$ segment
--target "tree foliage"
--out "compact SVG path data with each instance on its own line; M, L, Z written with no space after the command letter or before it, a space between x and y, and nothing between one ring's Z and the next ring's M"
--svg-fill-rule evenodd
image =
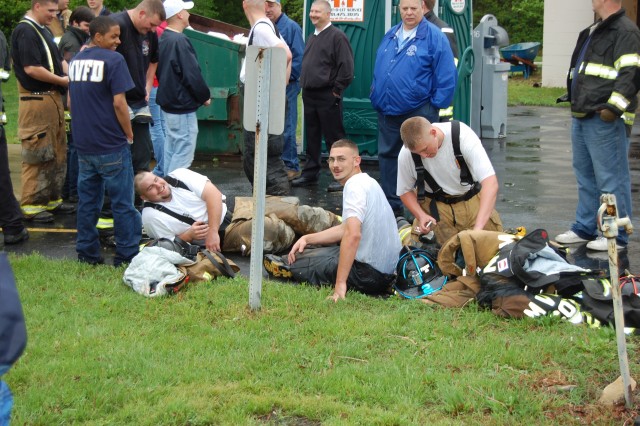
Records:
M544 0L477 0L473 2L474 27L477 25L482 17L487 14L491 14L495 16L499 25L505 29L509 35L510 43L529 42L538 42L542 43L543 35Z

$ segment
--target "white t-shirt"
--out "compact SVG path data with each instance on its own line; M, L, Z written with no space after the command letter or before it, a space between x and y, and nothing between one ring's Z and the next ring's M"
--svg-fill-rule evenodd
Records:
M463 195L472 188L460 184L460 170L456 162L451 137L451 123L434 123L433 125L441 130L444 134L444 140L435 157L431 158L423 158L422 162L425 168L442 188L445 193L451 195ZM487 154L479 138L466 124L460 122L460 149L474 180L480 182L488 177L495 175L494 170ZM410 150L403 146L398 157L397 195L400 196L408 192L413 191L416 186L417 174ZM432 192L431 188L425 182L425 187L428 192Z
M202 195L205 185L210 180L205 176L184 168L180 168L173 171L168 175L183 182L190 190L179 188L171 187L172 197L170 201L157 203L174 212L202 222L208 223L207 207ZM175 236L183 233L189 229L190 225L155 209L148 207L142 210L142 223L147 234L152 238L167 238L173 240ZM225 203L226 197L222 195L223 202L222 207L221 224L228 208Z
M389 274L394 272L395 267L401 247L396 221L392 210L378 182L365 173L359 173L348 179L343 190L343 222L352 217L357 218L361 223L361 239L355 258L360 262L366 263L380 272Z
M273 47L282 42L286 45L286 43L282 36L278 37L275 32L274 25L267 17L257 20L251 29L247 41L250 40L252 35L253 35L252 45L264 47ZM245 69L246 57L243 61L240 74L240 81L244 83L245 81Z

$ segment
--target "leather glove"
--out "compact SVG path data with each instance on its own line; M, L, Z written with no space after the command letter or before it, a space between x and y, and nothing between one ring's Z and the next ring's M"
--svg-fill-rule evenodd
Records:
M600 117L603 121L608 122L612 122L619 118L614 112L608 109L602 109L600 112Z

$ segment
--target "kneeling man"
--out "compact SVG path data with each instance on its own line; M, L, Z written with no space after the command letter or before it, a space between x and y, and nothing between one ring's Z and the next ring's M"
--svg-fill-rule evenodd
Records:
M333 143L328 162L335 180L344 186L343 197L342 223L320 232L303 236L295 243L288 256L287 263L277 256L269 255L265 256L264 265L271 276L289 278L299 282L307 282L315 285L334 284L334 294L329 297L335 301L344 299L348 288L368 294L387 294L394 277L393 273L401 246L394 214L378 182L360 170L361 159L357 145L350 140L342 139ZM329 247L312 248L308 245L320 245Z
M485 150L476 134L465 123L455 122L438 123L432 124L424 117L412 117L403 122L400 131L403 145L398 158L397 194L407 209L415 216L414 227L424 234L434 231L437 241L441 244L460 231L468 229L503 231L500 217L495 209L498 190L498 181L491 163ZM454 138L457 138L459 156L454 152ZM426 192L424 199L419 201L418 196L423 188ZM417 169L421 169L421 177L419 182Z

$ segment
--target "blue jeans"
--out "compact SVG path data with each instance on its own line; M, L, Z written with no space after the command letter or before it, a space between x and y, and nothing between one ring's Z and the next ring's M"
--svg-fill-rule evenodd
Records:
M380 175L380 184L390 205L394 211L402 209L403 205L400 199L396 194L398 165L397 164L399 152L403 144L400 135L400 128L403 122L409 118L419 116L424 117L432 123L438 122L438 109L428 103L423 106L415 110L405 114L396 116L384 115L378 112L378 155Z
M183 114L173 114L162 111L166 125L166 136L164 150L163 171L167 175L174 170L181 168L189 168L194 158L197 140L198 128L197 116L195 112Z
M619 218L632 215L629 161L629 142L623 120L619 118L613 122L603 122L598 113L592 117L580 119L572 118L572 134L573 166L576 177L578 189L578 202L576 210L576 220L571 229L580 237L586 239L593 239L598 236L597 227L597 211L600 206L600 195L607 193L615 194ZM617 240L618 244L627 246L628 236L623 229L619 229Z
M299 171L300 169L297 150L296 137L298 114L297 108L298 104L297 100L300 92L300 86L298 81L291 81L286 87L287 108L285 116L284 141L283 152L281 158L288 170Z
M12 394L8 386L4 381L0 380L0 426L7 426L10 424L11 412L13 404L13 399Z
M158 176L162 177L165 175L163 171L163 156L166 132L164 119L161 110L160 106L156 104L156 98L158 87L153 87L149 97L149 106L153 121L150 127L150 131L156 163L153 173Z
M96 226L103 202L105 187L109 195L114 221L114 233L116 245L114 260L115 266L128 262L138 253L141 236L141 215L134 207L133 170L130 150L128 146L124 146L121 150L115 153L102 155L91 155L79 154L79 166L77 232L76 249L79 259L93 263L101 260L101 249L98 230Z

